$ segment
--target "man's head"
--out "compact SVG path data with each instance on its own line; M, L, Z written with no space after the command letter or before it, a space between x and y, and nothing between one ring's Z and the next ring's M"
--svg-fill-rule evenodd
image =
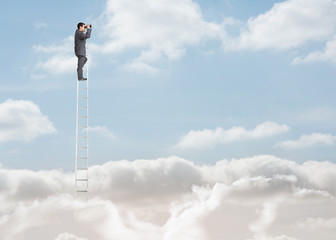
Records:
M85 30L85 24L81 22L77 24L77 26L78 30L84 32Z

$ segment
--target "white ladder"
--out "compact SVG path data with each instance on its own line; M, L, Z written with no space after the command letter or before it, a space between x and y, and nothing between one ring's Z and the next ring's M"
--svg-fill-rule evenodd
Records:
M89 134L88 136L89 126L88 122L89 118L89 110L88 105L89 97L89 88L88 63L86 63L86 73L87 80L83 81L77 81L77 100L76 123L76 142L75 165L75 198L86 201L88 200L89 180L88 166Z

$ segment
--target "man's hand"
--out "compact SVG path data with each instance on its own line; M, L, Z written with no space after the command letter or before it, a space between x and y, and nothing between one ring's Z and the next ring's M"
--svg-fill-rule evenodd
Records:
M92 25L88 24L87 23L86 28L91 28L91 26Z

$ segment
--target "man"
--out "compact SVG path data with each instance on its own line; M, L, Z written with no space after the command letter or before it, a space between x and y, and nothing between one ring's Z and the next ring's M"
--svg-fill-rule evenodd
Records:
M77 70L78 80L81 81L86 80L88 79L83 77L83 67L87 61L88 60L86 56L86 39L90 38L91 33L92 29L90 24L85 26L85 24L81 22L77 24L77 29L75 33L74 41L75 47L74 46L75 54L78 58L78 63ZM86 28L87 29L86 33L84 33Z

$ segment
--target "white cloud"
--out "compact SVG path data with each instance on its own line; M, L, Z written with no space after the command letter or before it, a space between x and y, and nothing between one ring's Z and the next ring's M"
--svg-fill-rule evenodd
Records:
M217 128L214 130L209 129L201 130L193 130L189 131L186 135L182 136L176 147L183 148L206 148L214 146L220 144L224 144L234 142L247 140L252 139L258 139L268 137L288 131L289 127L286 125L282 125L272 122L265 122L255 127L253 130L247 130L242 127L234 127L230 129L226 130L222 128Z
M204 21L200 8L196 3L190 0L177 1L159 0L161 1L147 0L143 0L135 2L130 0L123 1L121 0L114 1L108 0L106 9L104 13L104 20L108 20L109 36L112 41L105 45L104 50L110 52L117 52L127 47L149 47L148 51L141 52L142 60L154 61L164 54L170 59L180 58L184 53L183 45L195 44L199 42L202 37L216 35L218 30L216 25Z
M100 52L117 54L130 49L134 50L138 56L129 60L124 66L131 71L155 73L157 69L156 65L162 60L175 60L179 59L185 55L186 48L190 46L197 46L202 40L212 38L219 38L223 33L222 25L205 21L199 5L191 0L159 0L142 0L138 1L124 0L108 0L106 8L101 18L105 29L109 29L108 33L103 33L108 37L103 45L96 45L95 49Z
M0 168L0 231L2 239L7 240L33 239L38 240L50 239L61 240L118 239L175 240L196 239L200 240L217 239L293 240L297 239L314 240L315 235L310 232L312 222L321 222L314 232L324 240L333 240L335 235L334 220L330 218L330 211L336 207L334 199L335 193L336 167L334 163L309 162L301 164L271 156L257 156L253 158L224 160L213 165L201 166L177 157L172 157L153 160L119 161L109 162L103 165L97 165L90 168L90 200L86 203L74 200L71 195L73 191L73 173L66 173L57 170L49 171L41 171L15 170ZM299 194L304 191L310 194Z
M38 62L35 67L35 71L42 71L53 74L62 74L76 71L77 59L74 55L73 36L70 36L63 40L62 44L58 45L52 45L48 46L36 45L33 46L33 50L38 53L44 55L43 59ZM40 75L42 74L36 73L32 75Z
M228 49L249 49L253 50L270 49L285 50L301 46L306 43L312 41L327 41L334 33L336 18L336 4L331 0L288 0L276 4L268 11L254 18L250 18L246 24L246 28L241 31L239 38L231 40L233 41L225 47Z
M323 145L329 146L333 146L335 144L336 140L336 136L334 136L330 134L313 133L310 135L303 135L297 140L290 140L281 142L276 144L275 147L287 149L293 149L311 147Z
M293 60L292 63L293 64L313 63L318 62L327 62L336 63L336 37L334 36L332 40L327 41L324 51L315 51L311 53L310 53L305 57L304 58L298 57Z
M88 131L92 133L101 137L107 138L110 139L114 139L116 138L112 131L110 130L105 126L96 126L90 127L89 125Z
M47 116L43 115L37 105L30 101L24 100L15 100L9 99L0 104L0 142L6 142L15 140L28 142L40 136L48 134L52 134L56 132L56 130L53 125L49 120Z
M53 57L48 59L44 62L38 62L36 66L37 69L41 69L46 71L52 74L60 74L72 72L76 70L76 64L77 58L69 55L65 56L61 55L57 55Z

